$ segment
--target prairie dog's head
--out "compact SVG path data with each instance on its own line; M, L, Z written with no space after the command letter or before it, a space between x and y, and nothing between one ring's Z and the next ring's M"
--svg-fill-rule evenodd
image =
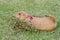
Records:
M16 17L22 20L25 20L28 16L28 14L26 12L22 11L20 13L19 11L16 15Z

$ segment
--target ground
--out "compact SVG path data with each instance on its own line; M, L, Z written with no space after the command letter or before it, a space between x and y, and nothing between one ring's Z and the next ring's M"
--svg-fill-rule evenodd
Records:
M60 0L0 0L0 40L60 40ZM57 23L57 28L55 30L51 31L36 31L38 32L30 31L21 31L21 29L18 33L17 31L17 34L13 34L15 33L11 34L12 31L13 33L13 30L11 28L12 25L9 25L8 19L10 18L8 17L15 16L16 12L20 12L18 11L25 11L31 14L32 15L38 16L42 16L46 14L51 14L55 16L56 16L57 21L58 25Z

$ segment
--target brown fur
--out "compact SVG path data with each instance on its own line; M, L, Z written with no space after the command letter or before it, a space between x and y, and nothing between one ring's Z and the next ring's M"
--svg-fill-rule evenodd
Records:
M29 13L23 12L19 12L18 14L17 12L17 17L22 20L27 22L28 20L29 22L29 18L32 17L33 18L31 22L32 25L35 26L36 29L41 30L47 30L47 31L55 29L57 26L57 24L55 16L51 15L45 15L45 17L41 17L40 19L40 17L36 17L29 15L27 14Z

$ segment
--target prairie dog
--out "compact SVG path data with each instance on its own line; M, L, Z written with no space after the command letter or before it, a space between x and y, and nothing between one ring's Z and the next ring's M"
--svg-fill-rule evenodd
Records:
M40 30L44 30L49 31L55 29L57 26L57 22L55 16L51 15L45 15L45 17L38 17L32 16L27 13L22 11L23 12L20 12L16 14L17 18L21 19L22 20L27 22L28 20L36 29Z

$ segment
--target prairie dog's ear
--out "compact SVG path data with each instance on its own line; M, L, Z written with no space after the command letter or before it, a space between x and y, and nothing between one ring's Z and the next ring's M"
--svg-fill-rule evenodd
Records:
M28 15L28 13L23 11L19 12L24 15Z

